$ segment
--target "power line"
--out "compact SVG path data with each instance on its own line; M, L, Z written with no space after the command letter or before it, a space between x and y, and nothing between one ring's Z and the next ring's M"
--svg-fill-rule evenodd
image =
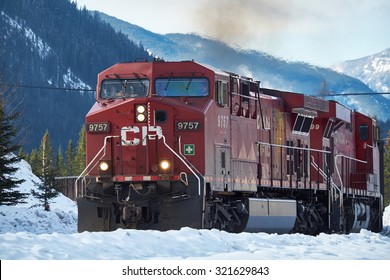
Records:
M363 92L361 93L338 93L326 94L325 96L354 96L375 95L386 95L390 94L390 92Z
M1 86L13 87L20 88L41 89L53 90L72 91L94 92L95 92L95 89L71 88L54 87L46 86L36 86L32 85L12 84L0 83ZM363 92L357 93L351 92L353 93L326 93L324 97L342 96L356 96L375 95L389 95L390 93L390 92ZM316 95L312 95L310 96L319 97Z
M67 88L59 87L41 86L28 85L16 84L12 84L0 83L1 86L11 87L20 88L40 89L54 90L71 91L77 91L90 92L94 92L96 91L91 89L75 88Z

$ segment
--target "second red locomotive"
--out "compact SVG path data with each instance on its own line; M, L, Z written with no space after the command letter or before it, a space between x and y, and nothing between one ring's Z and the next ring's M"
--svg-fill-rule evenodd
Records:
M317 234L321 232L354 233L363 228L379 232L382 228L383 198L383 181L382 146L378 138L379 130L375 119L349 109L335 101L328 101L300 94L261 88L258 81L191 61L175 62L148 62L119 63L100 73L98 77L96 102L86 117L87 139L87 167L76 183L79 231L107 231L123 228L168 230L189 227L204 229L215 228L232 232L264 232Z

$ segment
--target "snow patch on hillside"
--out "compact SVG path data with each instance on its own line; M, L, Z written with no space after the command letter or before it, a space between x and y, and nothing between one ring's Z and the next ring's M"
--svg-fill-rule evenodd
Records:
M346 74L361 80L370 86L374 90L377 92L390 92L390 48L376 54L354 60L346 61L333 66L333 69L338 72ZM384 97L390 98L390 95L384 95Z
M90 86L85 83L72 72L70 68L68 68L67 71L67 73L63 75L64 84L66 84L63 86L68 87L74 89L86 89L90 90L91 88Z
M6 14L2 11L0 13L1 16L8 25L19 32L25 33L24 34L26 38L31 44L35 51L37 51L41 58L43 59L47 57L53 51L51 47L38 36L35 34L33 30L27 27L26 27L19 23L14 19L13 19ZM6 39L8 38L3 38Z

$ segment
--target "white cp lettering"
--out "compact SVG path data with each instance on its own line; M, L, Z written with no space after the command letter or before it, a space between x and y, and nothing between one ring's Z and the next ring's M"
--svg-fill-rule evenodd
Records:
M130 127L122 127L121 132L122 145L127 146L132 146L137 145L140 143L140 139L138 138L134 138L131 140L128 139L128 133L133 132L134 134L138 134L140 131L139 127L132 127L128 126Z
M126 127L122 127L121 132L122 145L125 146L133 146L138 145L141 143L142 138L142 146L146 146L147 142L147 138L148 136L150 140L155 140L157 135L159 140L162 136L162 128L159 126L145 126L139 127L133 126L130 126ZM134 134L134 138L131 138L130 133ZM140 138L137 137L141 132L141 140Z

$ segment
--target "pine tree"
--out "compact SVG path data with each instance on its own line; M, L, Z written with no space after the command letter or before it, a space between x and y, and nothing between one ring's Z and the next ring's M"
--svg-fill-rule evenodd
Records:
M41 174L42 166L42 162L39 158L39 154L37 150L35 149L34 148L28 158L28 163L30 164L32 171L32 173L38 176Z
M13 177L14 173L19 169L14 165L21 160L14 154L19 148L19 146L12 143L17 132L12 122L17 118L17 114L9 115L5 114L3 99L0 92L0 205L14 205L19 203L23 203L23 199L28 195L17 190L16 190L19 184L23 183L24 179L17 179Z
M48 131L46 131L42 139L39 152L39 157L42 162L41 166L42 168L38 177L41 179L41 183L37 184L38 191L34 190L32 192L33 196L37 198L42 204L35 205L33 206L38 206L42 205L46 211L50 211L49 201L54 198L59 194L55 187L54 179L55 167L55 163L53 153L53 149Z
M79 136L79 141L78 139L76 154L74 163L75 167L75 171L77 173L73 175L79 175L85 169L86 159L86 130L84 125L83 125L80 131Z
M55 176L59 177L66 176L66 168L65 161L63 155L61 146L59 146L56 161L56 167Z
M28 154L25 154L22 147L19 148L18 156L20 159L24 159L26 160L28 156Z
M75 157L75 152L72 140L69 140L66 153L66 175L70 176L74 176L76 172L75 171L74 165Z

